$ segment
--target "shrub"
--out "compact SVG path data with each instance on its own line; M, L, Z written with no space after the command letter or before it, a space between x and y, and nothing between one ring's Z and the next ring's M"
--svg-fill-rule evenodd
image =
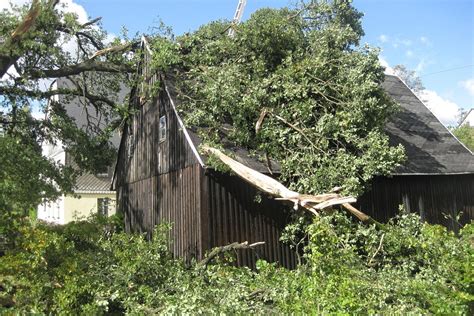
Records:
M469 303L473 300L473 224L466 225L458 236L442 227L420 222L419 216L411 214L401 215L380 228L373 226L364 226L341 213L336 213L315 218L308 224L302 225L305 245L302 263L296 269L291 271L263 261L258 262L256 271L227 264L230 260L225 258L204 267L193 262L189 264L170 255L167 240L169 225L158 225L150 241L140 234L125 234L104 218L95 218L62 226L53 226L23 219L17 222L15 247L10 247L0 259L0 312L48 314L103 314L238 313L242 314L293 313L380 313L384 314L415 313L469 314ZM288 229L295 236L296 230Z

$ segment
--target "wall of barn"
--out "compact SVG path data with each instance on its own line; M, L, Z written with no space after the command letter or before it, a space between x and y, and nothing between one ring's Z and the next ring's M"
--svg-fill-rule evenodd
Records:
M237 251L237 264L255 267L256 259L264 259L270 262L276 262L283 266L291 268L296 266L296 253L287 244L283 244L279 239L284 228L290 222L290 215L288 211L288 206L284 206L281 201L275 201L260 194L261 202L256 201L257 191L237 176L230 175L208 170L203 184L203 195L209 198L204 199L202 207L203 242L209 245L209 248L225 245L235 242L246 242L253 243L262 241L266 244L253 250Z
M124 215L127 232L146 232L150 236L156 224L164 222L172 223L172 229L170 233L171 249L175 255L188 258L200 254L200 240L199 209L201 200L199 183L200 175L200 167L180 127L173 109L167 96L164 91L152 101L138 106L131 121L124 131L125 135L122 141L117 170L117 180L116 184L118 208ZM165 138L159 136L160 128L160 120L162 116L166 116L166 134Z
M430 223L443 225L456 232L460 226L454 219L461 211L460 224L464 224L474 219L474 174L466 175L434 175L430 176L422 175L383 177L376 178L373 182L370 190L359 198L358 205L362 211L380 221L386 222L397 214L400 205L403 205L406 210L419 213L422 219Z

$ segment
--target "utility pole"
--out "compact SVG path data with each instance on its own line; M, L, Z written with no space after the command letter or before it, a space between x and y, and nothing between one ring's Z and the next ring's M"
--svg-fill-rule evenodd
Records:
M242 18L243 14L247 1L248 0L239 0L234 16L232 24L228 32L228 36L231 37L233 37L235 33L235 31L234 26L240 23L240 22Z

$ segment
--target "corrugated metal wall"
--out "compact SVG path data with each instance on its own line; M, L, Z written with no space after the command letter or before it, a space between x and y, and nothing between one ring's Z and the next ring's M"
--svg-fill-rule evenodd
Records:
M459 225L451 218L456 218L457 214L462 213L460 220L462 224L474 219L474 175L435 175L431 176L419 175L414 176L395 176L391 178L381 177L375 179L370 190L359 199L358 205L361 210L381 221L387 221L397 214L399 205L403 205L408 210L412 212L418 212L422 218L430 223L439 224L443 225L453 230L458 231Z
M261 202L256 201L257 191L252 187L236 176L228 175L208 170L206 178L206 195L210 197L207 202L209 225L207 232L209 244L212 247L225 245L234 242L242 242L246 241L250 243L265 241L265 245L252 250L239 251L237 257L237 264L254 267L257 259L264 259L270 262L277 262L283 266L291 268L296 266L296 254L289 246L279 241L282 231L289 221L289 214L286 207L280 202L273 200L261 195Z

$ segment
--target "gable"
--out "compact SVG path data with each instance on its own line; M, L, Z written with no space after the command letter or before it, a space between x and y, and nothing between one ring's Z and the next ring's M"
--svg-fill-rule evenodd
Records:
M400 106L400 111L393 116L386 125L386 131L390 138L391 145L402 144L405 148L407 159L405 163L395 171L393 175L438 174L457 174L474 173L474 156L468 149L455 138L452 134L397 76L386 75L385 80L382 86L385 90Z

